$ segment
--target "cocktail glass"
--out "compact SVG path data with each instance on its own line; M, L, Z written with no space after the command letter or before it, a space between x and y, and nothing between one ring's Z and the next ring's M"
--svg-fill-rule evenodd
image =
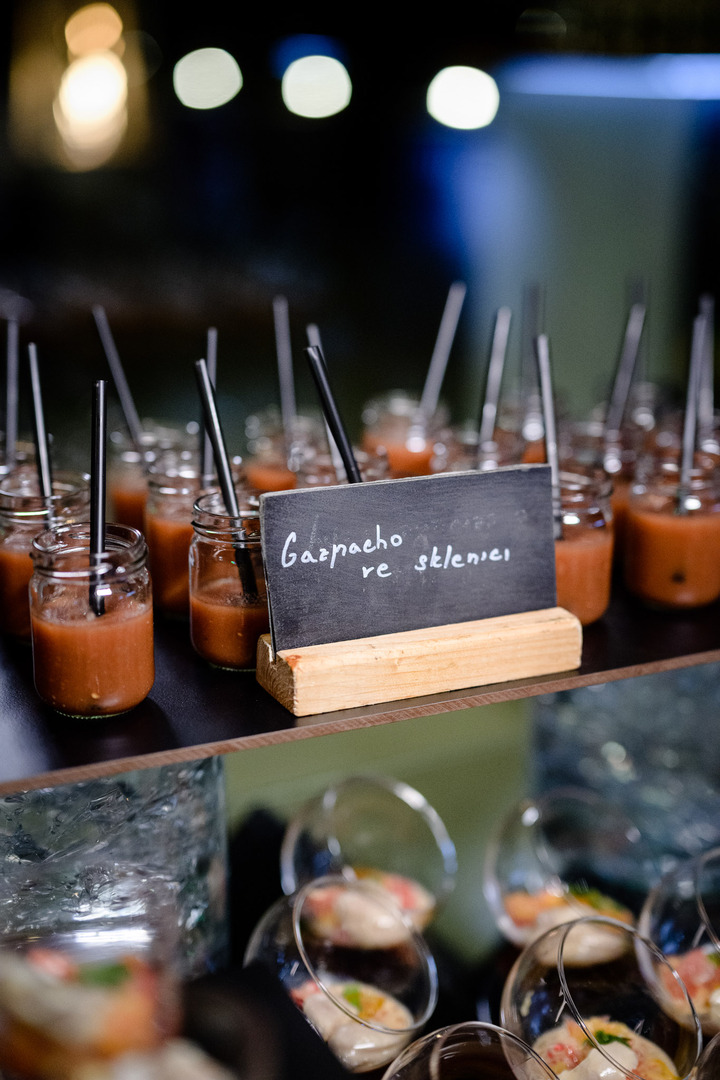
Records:
M510 1032L490 1023L471 1021L436 1030L417 1040L407 1047L387 1069L381 1080L462 1080L465 1076L494 1080L554 1080L555 1074L543 1060L522 1040Z
M389 896L373 884L327 876L304 886L295 895L278 900L259 922L252 935L245 956L245 965L259 963L276 975L296 1005L342 1063L353 1072L366 1072L387 1065L419 1032L434 1010L437 997L437 976L434 960L425 942Z
M664 876L649 893L640 915L639 926L641 932L658 946L682 978L689 992L705 1035L720 1033L720 846L686 861Z
M581 1075L587 1076L590 1065L596 1066L598 1076L611 1065L624 1077L642 1080L689 1077L703 1043L699 1023L684 984L657 947L626 924L600 917L589 917L552 928L527 947L517 959L505 983L501 1003L501 1023L533 1047L558 1075L571 1071L593 1054Z
M426 926L453 889L457 867L455 847L440 817L421 793L403 782L388 777L354 776L342 780L305 804L290 821L281 846L281 877L283 890L289 895L306 882L325 874L341 874L348 878L367 878L387 888L419 930Z
M525 798L508 813L488 845L484 869L484 892L499 929L508 940L522 947L552 926L586 915L599 914L633 923L633 909L639 910L646 891L637 883L646 880L645 873L654 871L653 852L625 811L594 793L579 788L554 789L536 798Z

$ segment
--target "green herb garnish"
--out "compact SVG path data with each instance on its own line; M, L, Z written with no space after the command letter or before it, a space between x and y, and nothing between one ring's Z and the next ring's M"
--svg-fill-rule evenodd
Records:
M361 992L359 986L355 985L349 985L342 990L342 995L349 1004L360 1012L361 1008Z
M720 967L720 953L716 951L713 951L707 954L709 962L717 967Z
M130 977L130 971L124 963L109 963L81 967L78 974L78 982L88 986L111 987L119 986Z
M630 1046L630 1041L628 1037L618 1036L602 1030L599 1030L594 1033L595 1040L601 1045L607 1045L616 1042L622 1043L629 1048Z
M612 910L619 911L623 910L622 906L596 888L591 887L584 883L577 883L569 885L569 892L575 898L596 910Z

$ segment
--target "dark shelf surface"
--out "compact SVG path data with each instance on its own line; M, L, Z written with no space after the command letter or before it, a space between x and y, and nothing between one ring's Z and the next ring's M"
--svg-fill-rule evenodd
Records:
M713 661L720 661L720 604L687 613L650 612L617 589L605 618L585 630L581 667L576 671L448 692L296 719L257 684L253 674L214 670L196 656L190 644L187 623L156 620L156 682L147 700L130 712L111 720L77 721L62 717L39 701L33 687L31 649L11 642L0 641L0 793L63 783L314 736L520 698Z

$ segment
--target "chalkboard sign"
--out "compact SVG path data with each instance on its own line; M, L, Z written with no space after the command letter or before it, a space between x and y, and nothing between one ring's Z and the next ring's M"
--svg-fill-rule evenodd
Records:
M273 645L275 651L554 607L556 602L550 467L530 464L483 473L469 472L264 494L260 500L261 530L270 608Z

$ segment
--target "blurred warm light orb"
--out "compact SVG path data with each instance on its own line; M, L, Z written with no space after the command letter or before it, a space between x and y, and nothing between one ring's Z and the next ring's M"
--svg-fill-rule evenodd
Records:
M499 104L499 92L493 77L479 69L463 66L454 66L443 69L432 79L427 92L427 111L434 119L448 127L467 130L479 128L489 125L495 117Z
M107 3L92 3L77 10L67 21L65 27L65 38L69 52L76 57L85 56L93 52L108 51L114 48L120 40L123 30L122 19L114 7Z
M173 73L173 84L176 95L181 103L189 108L204 110L220 107L234 98L243 87L243 78L240 68L233 56L223 49L209 47L196 50L187 54L176 63Z
M287 68L282 78L281 91L283 102L290 112L303 117L317 119L324 118L337 114L348 106L352 93L352 85L348 72L342 63L333 57L322 55L308 55L293 61Z
M79 146L92 144L106 138L108 130L115 127L120 117L124 116L127 97L127 74L122 62L113 52L97 52L73 61L63 74L56 102L56 116L63 138Z

